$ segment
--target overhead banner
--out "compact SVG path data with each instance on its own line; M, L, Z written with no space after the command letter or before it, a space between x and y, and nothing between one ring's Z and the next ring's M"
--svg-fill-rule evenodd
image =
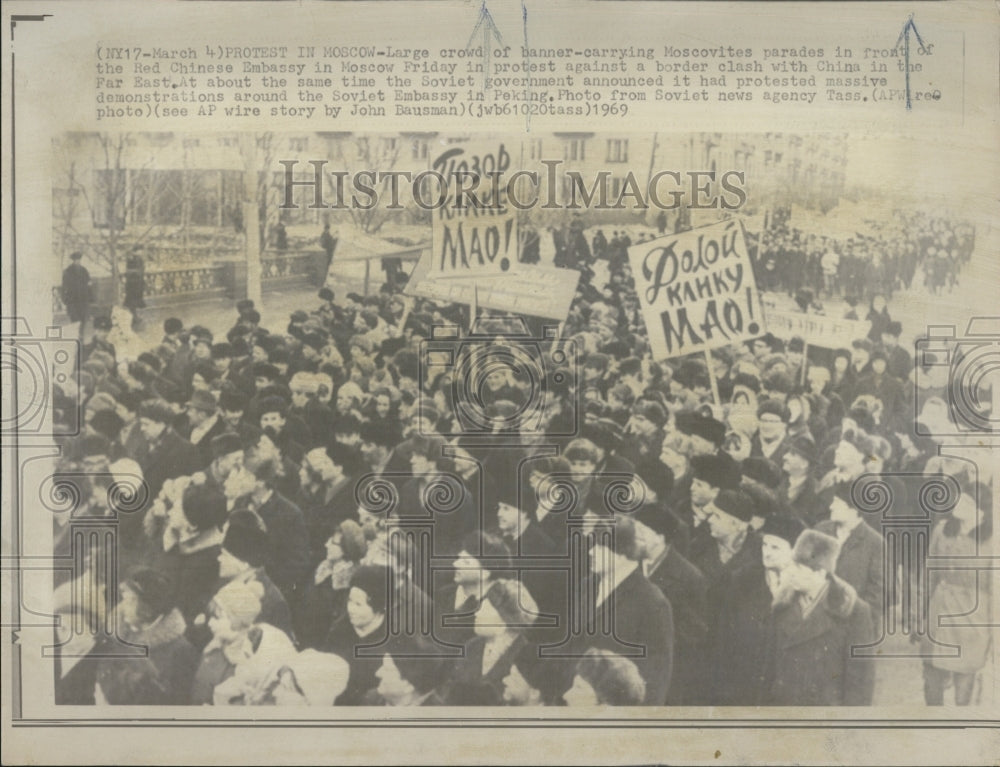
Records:
M576 270L535 266L519 265L509 271L493 276L481 278L450 278L428 279L425 258L415 267L405 290L406 294L429 299L438 302L450 302L525 315L565 321L575 294L580 275Z
M849 345L850 340L867 337L871 325L866 322L798 312L781 311L765 308L768 330L780 338L787 339L793 336L798 336L811 346L837 348Z
M637 244L629 248L629 257L654 359L665 359L713 349L760 336L767 330L741 221L732 220Z

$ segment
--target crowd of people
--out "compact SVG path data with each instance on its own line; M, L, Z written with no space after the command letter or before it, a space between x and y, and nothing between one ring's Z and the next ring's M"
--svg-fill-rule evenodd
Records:
M763 232L757 250L757 285L766 290L782 290L793 296L805 288L815 296L842 297L853 305L877 296L890 297L897 291L911 289L916 283L935 296L956 286L961 268L971 258L975 245L975 232L972 224L943 217L896 210L891 217L852 236L843 238L821 236L803 231L781 219Z
M65 617L55 700L75 704L297 705L870 705L875 693L874 664L857 647L878 647L893 610L919 609L919 599L898 607L879 520L858 502L866 480L902 473L951 476L961 490L930 536L929 553L962 557L990 534L992 492L912 429L917 397L928 424L948 419L946 381L928 358L915 362L885 304L870 316L871 332L833 351L770 335L712 352L712 371L702 357L652 361L620 231L590 249L580 226L572 231L573 261L583 272L576 298L557 338L535 332L539 324L484 311L470 332L468 308L406 297L390 285L372 297L321 289L315 306L265 319L251 301L241 301L227 333L167 318L161 343L130 359L109 340L110 318L95 317L78 376L55 391L56 419L65 427L58 471L75 489L73 508L55 517L56 554L79 552L83 526L100 519L116 526L117 568L98 567L96 551L76 569L56 574L56 610ZM928 704L941 704L950 686L957 704L969 704L989 652L989 630L971 625L912 635L923 644L961 643L960 657L925 656L924 687ZM933 574L930 608L956 615L972 612L979 594L974 570ZM960 250L964 236L931 221L912 231ZM426 344L442 323L459 329L452 351ZM799 289L789 270L779 266L780 288ZM109 625L115 632L73 632L70 627ZM96 580L100 591L81 601L81 585ZM848 288L839 270L824 287ZM909 241L894 244L893 254L913 254ZM797 242L775 237L774 250ZM121 648L148 647L139 657Z

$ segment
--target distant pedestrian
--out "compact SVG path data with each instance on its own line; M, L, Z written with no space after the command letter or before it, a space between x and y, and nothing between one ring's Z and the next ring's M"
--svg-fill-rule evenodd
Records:
M329 224L325 224L320 239L320 245L324 251L326 256L325 266L323 274L324 283L329 271L337 245L338 239L331 234Z
M132 314L132 330L138 330L142 324L139 310L146 307L144 296L145 289L144 276L144 261L138 247L132 251L126 262L125 279L125 294L123 304Z
M78 250L70 255L71 264L64 271L62 276L61 297L71 323L80 322L79 337L82 341L92 296L90 276L88 270L81 265L82 255Z

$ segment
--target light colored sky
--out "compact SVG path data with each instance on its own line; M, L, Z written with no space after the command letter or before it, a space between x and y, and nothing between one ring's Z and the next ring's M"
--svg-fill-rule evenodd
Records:
M996 140L985 136L965 136L955 133L919 137L885 136L852 136L849 140L848 163L846 173L848 186L858 185L891 191L900 198L927 199L956 211L963 209L977 216L995 218L998 204L995 194L996 180L1000 175Z

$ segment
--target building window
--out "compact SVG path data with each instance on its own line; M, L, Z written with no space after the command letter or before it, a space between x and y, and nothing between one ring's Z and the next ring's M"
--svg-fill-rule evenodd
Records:
M295 137L289 139L289 147L292 152L305 152L308 148L308 139L304 137Z
M428 142L423 139L414 139L411 146L411 154L413 160L425 160L428 156Z
M564 153L564 160L569 161L583 161L585 158L585 139L571 139L566 142Z
M620 163L627 162L628 158L628 139L609 139L607 143L607 162L613 162Z
M529 158L532 160L538 160L542 159L542 139L535 139L528 141L529 153Z

